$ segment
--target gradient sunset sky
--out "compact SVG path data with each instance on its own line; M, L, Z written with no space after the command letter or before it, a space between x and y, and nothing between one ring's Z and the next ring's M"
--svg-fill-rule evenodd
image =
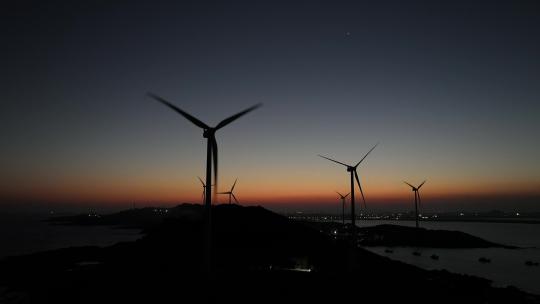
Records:
M150 90L211 125L259 101L265 105L218 132L220 190L226 190L238 176L236 194L241 203L258 204L278 210L334 210L339 201L333 191L348 192L348 176L344 168L316 156L320 153L347 163L356 163L375 143L381 142L360 166L359 174L371 210L407 210L414 196L403 180L416 184L428 180L422 191L423 200L427 210L540 210L540 7L537 1L508 1L222 1L139 2L95 1L91 4L33 1L2 7L2 66L0 127L0 206L7 208L123 208L130 205L171 205L181 202L199 202L202 190L196 176L204 177L206 149L202 131L174 112L146 96Z

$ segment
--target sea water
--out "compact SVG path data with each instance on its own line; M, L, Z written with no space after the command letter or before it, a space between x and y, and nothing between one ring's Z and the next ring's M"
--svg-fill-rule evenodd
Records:
M473 275L486 278L493 281L494 286L504 287L511 285L531 293L540 294L540 266L525 266L526 261L540 262L540 224L510 223L447 222L421 222L420 226L425 228L447 230L460 231L497 243L521 247L522 249L489 248L471 249L447 249L431 248L399 247L391 248L393 253L386 252L387 247L366 247L369 251L426 269L445 269L451 272ZM364 227L385 224L392 224L408 226L415 226L414 221L359 221L358 226ZM477 260L482 257L490 259L491 263L482 263ZM429 257L434 254L440 258L435 260ZM414 251L421 252L421 256L413 255Z
M134 229L119 229L114 227L104 226L94 226L52 225L44 221L48 217L44 215L16 215L4 215L0 216L0 259L9 256L28 254L43 251L76 246L105 246L124 241L132 241L141 237L140 230Z

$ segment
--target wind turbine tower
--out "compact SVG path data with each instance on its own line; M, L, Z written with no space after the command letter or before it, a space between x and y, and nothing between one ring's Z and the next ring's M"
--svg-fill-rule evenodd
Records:
M214 197L217 193L218 181L218 149L215 135L217 131L244 115L260 107L263 104L257 104L227 118L218 123L215 127L211 127L198 119L162 98L152 93L148 93L149 96L173 110L203 130L203 138L207 139L206 179L206 185L212 185L211 181L212 173L212 162L214 166ZM211 187L205 187L205 209L204 213L205 225L205 270L209 279L211 276L212 262L211 250L212 246L211 233L211 212L212 198Z
M206 185L200 177L198 177L198 178L202 185L203 189L202 196L203 204L204 206L205 201Z
M415 203L415 220L416 228L420 227L419 226L418 219L418 205L421 204L420 194L419 193L419 189L423 186L426 181L422 182L419 186L416 187L405 181L403 182L408 185L409 185L414 193L415 197L414 201Z
M349 196L350 193L346 194L347 195L342 195L341 193L336 191L336 192L339 196L342 202L342 222L343 226L345 223L345 200L347 196Z
M239 204L239 202L235 196L233 192L236 184L237 183L237 179L236 179L230 190L231 191L225 192L220 192L217 194L227 194L229 199L228 201L230 205L231 203L231 198L235 198L234 199L237 204Z
M366 202L357 172L357 169L360 164L375 148L378 144L377 143L374 147L369 150L366 154L356 165L352 166L321 155L318 155L321 157L341 165L345 166L348 173L350 173L350 183L351 191L350 189L351 211L351 240L354 247L357 247L356 240L356 219L355 214L356 216L355 209L355 191L354 180L356 179L359 189L363 199L364 207L366 207Z

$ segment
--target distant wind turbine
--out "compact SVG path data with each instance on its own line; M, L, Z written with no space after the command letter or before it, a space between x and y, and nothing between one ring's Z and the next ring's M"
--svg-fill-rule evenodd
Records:
M203 202L203 206L205 201L206 185L200 177L198 177L198 178L201 183L203 188L202 196ZM211 186L213 186L212 184Z
M425 181L421 183L418 187L416 187L405 181L403 182L406 184L410 186L415 195L415 216L416 228L420 227L419 226L418 219L418 205L421 204L420 194L419 193L419 189L423 186L426 181L425 179Z
M152 93L148 93L148 95L158 101L172 109L203 130L203 137L207 139L206 181L205 185L211 185L212 167L212 161L214 166L214 197L217 193L218 183L218 150L215 132L224 127L244 115L260 107L263 104L257 104L227 118L218 123L215 127L211 127L198 119L162 98ZM211 187L205 187L205 228L206 246L205 257L207 274L210 276L211 270L211 211L212 200Z
M231 204L231 197L234 198L235 201L238 205L239 203L239 202L235 196L233 192L236 184L237 183L237 179L236 179L230 190L231 191L225 192L220 192L217 194L227 194L229 198L229 204Z
M351 193L345 194L347 195L342 195L341 193L336 191L337 194L339 195L342 202L342 223L345 224L345 201L346 197Z
M354 180L356 179L359 189L363 199L364 207L366 207L366 202L357 172L357 168L360 164L375 148L379 144L377 143L374 147L369 150L366 154L356 165L352 166L332 159L325 156L317 155L321 157L344 166L347 168L347 172L350 172L350 185L351 189L350 193L351 197L351 221L352 219L351 228L351 239L355 247L356 245L356 229L355 220L356 222L355 215L355 193Z

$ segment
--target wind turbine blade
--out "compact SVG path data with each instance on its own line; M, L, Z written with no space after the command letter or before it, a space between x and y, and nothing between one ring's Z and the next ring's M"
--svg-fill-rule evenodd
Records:
M203 186L204 187L205 187L205 183L203 181L199 176L198 179L199 179Z
M344 198L348 197L350 194L351 193L349 193L345 195Z
M418 191L416 191L418 199L418 204L421 209L423 207L421 201L420 196L420 192Z
M216 194L230 194L230 192L219 192Z
M366 154L354 167L356 167L371 153L376 147L379 143L377 143L374 147L369 150Z
M408 185L412 188L416 188L414 186L409 183L405 181L403 182Z
M230 191L232 192L234 189L237 182L237 179L236 179Z
M339 164L343 165L347 167L349 167L349 165L343 163L329 158L321 155L318 155L318 156L326 159Z
M367 208L366 202L363 192L359 179L358 175L356 171L356 169L354 172L355 178L358 184L361 195L363 200L364 206L364 208L368 209Z
M239 204L239 202L235 196L234 193L231 193L232 196L237 204Z
M345 198L344 197L340 192L336 191L335 191L341 198Z
M420 189L426 181L425 179L417 188L418 189Z
M148 93L148 97L149 96L153 98L167 106L180 114L190 121L194 124L203 129L209 129L210 127L198 119L186 112L177 107L164 99L152 93Z
M215 136L210 136L212 137L208 140L211 140L212 151L214 170L214 193L217 193L218 189L218 153L217 142Z
M215 130L217 130L223 127L237 119L242 116L258 108L263 105L260 103L249 108L221 121L215 128Z

